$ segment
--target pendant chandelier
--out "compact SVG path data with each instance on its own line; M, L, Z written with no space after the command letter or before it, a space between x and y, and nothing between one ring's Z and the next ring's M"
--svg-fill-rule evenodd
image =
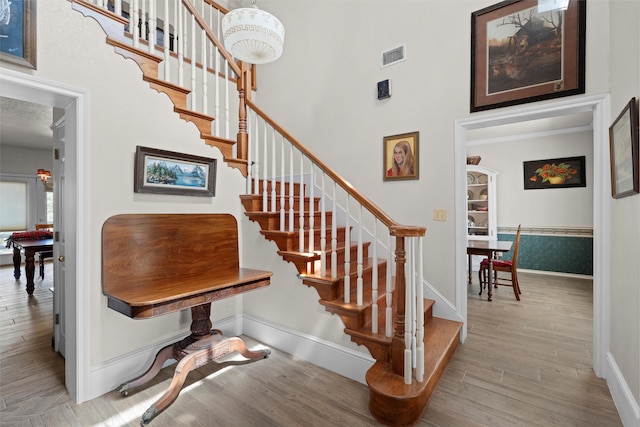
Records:
M237 59L252 64L262 64L272 62L279 58L283 50L285 31L283 26L277 18L267 12L258 9L254 0L252 0L252 7L235 9L227 13L222 20L222 30L225 48Z

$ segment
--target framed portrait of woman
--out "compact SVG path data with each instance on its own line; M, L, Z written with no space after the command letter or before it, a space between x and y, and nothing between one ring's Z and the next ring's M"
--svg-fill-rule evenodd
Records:
M408 180L415 180L419 179L419 159L418 155L419 137L419 132L412 132L402 134L383 137L383 181Z

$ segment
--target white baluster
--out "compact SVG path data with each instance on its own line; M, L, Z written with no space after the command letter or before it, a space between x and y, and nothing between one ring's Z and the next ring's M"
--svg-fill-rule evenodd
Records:
M190 95L191 103L191 111L197 111L197 93L196 78L197 64L196 41L195 24L196 24L194 15L191 15L191 55L191 91Z
M208 70L207 66L208 62L207 57L207 46L208 40L205 29L201 29L201 40L202 72L202 113L207 115L208 111Z
M251 124L251 118L252 114L251 110L247 109L247 118L246 116L247 124L248 143L247 152L247 169L246 194L251 194L253 168L251 151L253 139Z
M176 46L178 57L178 86L183 87L184 85L184 42L183 25L184 27L183 18L183 8L182 3L176 2L176 4L178 14L177 18L176 41Z
M271 167L272 172L271 183L271 207L270 211L276 213L276 203L277 199L276 194L277 196L276 189L277 178L276 167L276 133L275 129L272 129L272 146L271 161L272 169Z
M169 6L169 0L164 0L163 40L164 48L163 46L164 59L163 63L164 69L164 81L170 81L170 41Z
M424 379L424 307L423 284L423 256L422 237L418 237L418 252L417 256L418 262L418 281L416 290L417 298L416 296L417 304L417 334L416 338L417 344L416 378L418 382L422 382Z
M412 332L413 316L413 295L410 276L411 270L406 267L410 264L410 256L405 258L405 302L405 321L404 342L405 346L404 355L404 384L411 384L412 380L412 370L413 362L412 351L413 337ZM407 250L407 240L405 237L405 254Z
M149 47L149 52L153 54L155 50L156 40L156 30L157 26L156 11L156 0L149 0L149 22L148 26L149 30L149 35L148 39Z
M140 0L140 7L139 22L140 24L139 29L140 33L139 34L139 38L143 40L146 40L146 30L145 32L146 24L146 0Z
M263 194L262 205L262 211L266 213L269 209L268 202L268 192L267 188L269 182L267 178L268 169L267 167L268 163L267 158L268 160L268 145L267 124L265 120L263 123L264 138L263 147L263 157L262 180L262 185L263 189L262 196Z
M129 27L133 37L133 46L137 48L139 47L139 30L138 25L139 19L138 0L132 0L130 7L130 23Z
M300 178L299 201L299 252L305 252L304 226L304 190L305 182L304 184L303 163L303 159L304 157L301 151L300 156Z
M254 139L253 137L255 148L255 159L254 166L255 170L254 179L254 190L253 194L258 195L260 194L259 185L260 158L259 153L260 155L259 144L259 118L258 114L255 114L255 122Z
M409 282L408 284L411 288L412 295L411 304L412 313L411 318L412 320L411 325L412 347L411 345L412 353L412 365L414 369L416 366L416 350L417 344L416 340L417 324L417 314L416 299L417 295L416 291L415 250L415 238L406 238L410 243L410 251L408 260Z
M315 183L314 170L314 165L315 164L311 163L310 172L310 179L309 190L310 194L309 199L310 199L309 206L309 233L308 252L312 254L315 250L314 245L315 245L314 238L314 232L315 220L314 215L315 211L314 192Z
M230 138L230 104L229 100L230 94L230 84L229 67L228 63L225 58L224 63L225 69L224 73L225 83L225 98L224 102L225 116L225 138L228 139ZM251 89L249 88L245 88L245 93ZM241 78L241 75L236 78Z
M377 250L377 243L378 239L377 234L377 220L374 216L373 221L373 231L372 254L371 258L373 262L372 269L372 332L374 335L378 333L378 286L378 273Z
M350 197L348 193L347 195L345 211L346 210L345 238L344 263L344 302L348 304L350 301L350 220L349 203Z
M285 189L285 168L284 170L285 162L285 143L284 136L281 136L281 153L280 160L281 168L280 173L281 177L280 182L280 228L279 226L280 231L285 231Z
M294 219L295 215L294 206L294 186L293 163L294 163L293 150L294 150L293 145L289 145L290 149L289 169L289 204L288 231L293 233L294 229Z
M122 16L122 0L115 0L114 9L114 13L119 16Z
M331 276L333 279L337 278L337 216L336 187L337 185L335 181L333 181L332 190L332 208L333 216L332 221L331 250Z
M394 262L394 257L393 238L389 233L388 238L388 243L386 285L386 294L385 292L386 299L385 303L386 307L385 318L385 337L392 337L393 332L392 317L392 289L393 285L392 281Z
M359 204L358 211L358 231L357 254L357 305L359 306L363 305L363 250L362 227L362 206L363 205Z
M321 179L321 191L320 204L321 202L320 210L321 214L320 237L321 265L321 273L322 277L326 277L327 272L326 257L326 212L325 201L326 197L325 190L325 174L322 170Z
M222 56L219 51L217 46L214 45L214 57L216 62L215 67L216 68L214 76L214 80L216 87L214 97L214 113L216 120L213 121L213 125L215 126L215 135L220 136L220 76L220 57ZM249 117L247 117L247 124L249 120ZM248 164L251 166L251 163Z

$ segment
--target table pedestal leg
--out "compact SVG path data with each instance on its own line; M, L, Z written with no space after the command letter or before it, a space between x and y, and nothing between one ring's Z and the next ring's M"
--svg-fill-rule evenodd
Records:
M488 268L488 272L487 270L488 276L487 282L488 292L488 301L492 301L492 287L493 289L492 282L492 263L493 257L491 257L490 259L489 257Z
M19 281L21 274L20 269L21 261L21 257L20 250L14 246L13 250L13 254L14 274L14 278Z
M178 361L171 384L162 396L146 410L141 419L141 425L145 425L171 405L178 395L189 372L205 365L235 351L244 357L252 361L267 358L271 352L267 349L256 351L249 350L241 339L236 337L225 338L219 330L211 330L210 313L211 304L209 303L192 308L192 322L191 326L192 334L180 341L162 348L158 353L151 367L141 376L129 382L120 385L116 390L124 396L128 395L129 390L142 385L154 378L162 367L165 361L172 359Z
M26 290L28 295L32 295L35 287L34 283L35 269L35 251L30 250L25 248L25 270L27 282L26 286Z

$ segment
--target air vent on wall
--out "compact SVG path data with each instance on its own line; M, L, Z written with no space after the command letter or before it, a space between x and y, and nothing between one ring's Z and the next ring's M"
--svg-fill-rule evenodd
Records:
M402 45L395 48L389 50L382 53L382 57L381 68L383 68L406 60L406 45Z

